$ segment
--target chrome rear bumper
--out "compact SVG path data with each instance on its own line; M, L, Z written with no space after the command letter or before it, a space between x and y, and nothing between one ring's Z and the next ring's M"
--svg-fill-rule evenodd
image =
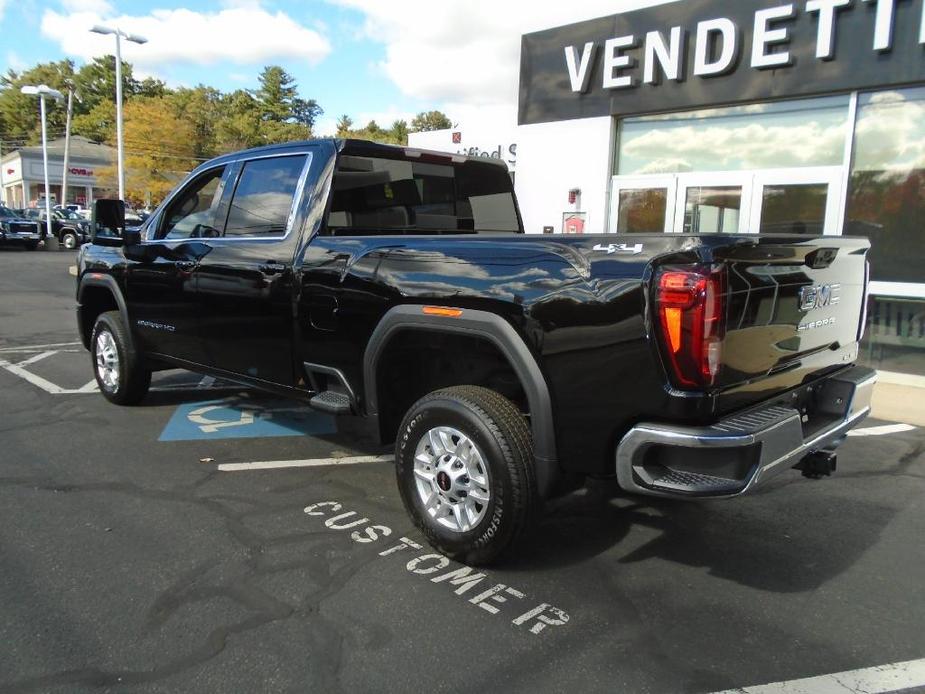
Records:
M806 413L780 400L731 416L709 426L691 427L654 423L641 423L632 428L617 445L616 468L619 486L630 492L667 497L728 497L742 494L781 471L789 469L810 453L833 448L839 444L849 430L869 414L871 397L877 374L870 368L855 366L808 388L812 393L812 407Z

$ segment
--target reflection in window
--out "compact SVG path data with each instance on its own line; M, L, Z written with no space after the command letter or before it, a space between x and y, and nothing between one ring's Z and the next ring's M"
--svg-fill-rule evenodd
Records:
M619 191L617 233L662 233L665 229L665 220L667 208L667 188L648 188L646 189L623 189Z
M828 185L823 183L795 184L767 185L763 186L760 233L774 233L823 235L828 191Z
M286 232L289 217L301 172L306 160L305 155L252 160L245 163L240 175L231 203L224 236L283 236Z
M684 233L738 233L742 196L742 186L712 186L710 187L691 187L687 189L684 224Z
M163 216L163 223L156 238L176 239L216 237L219 233L215 228L215 214L220 198L220 182L226 167L219 167L201 176L198 180L183 191L173 200Z
M862 363L878 369L925 376L925 301L913 299L878 296L872 296L869 300L865 335L861 345L860 356Z
M617 168L618 174L668 173L836 165L842 165L848 114L848 96L836 96L723 108L627 119L621 122Z
M504 167L467 161L456 164L444 164L343 154L339 158L333 182L333 195L327 222L328 229L337 234L437 233L518 232L520 225L512 192L513 184Z
M906 282L925 282L925 241L922 234L925 229L925 87L868 94L860 96L845 229L843 233L868 236L873 244L870 254L872 280Z

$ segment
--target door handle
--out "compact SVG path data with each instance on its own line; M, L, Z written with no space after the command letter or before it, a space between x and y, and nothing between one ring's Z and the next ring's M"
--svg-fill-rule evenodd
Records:
M175 265L178 270L182 272L192 272L197 266L199 262L192 260L179 260L181 261L176 261Z
M264 274L268 275L279 274L283 272L287 269L287 266L283 263L273 261L269 261L259 266L259 270Z

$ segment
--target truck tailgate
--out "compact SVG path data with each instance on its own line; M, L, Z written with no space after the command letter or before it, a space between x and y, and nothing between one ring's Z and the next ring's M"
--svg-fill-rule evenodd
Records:
M726 266L725 324L720 371L715 385L721 387L756 382L790 370L801 371L801 382L814 374L832 370L855 359L862 328L869 244L866 239L838 237L806 239L763 237L757 245L734 245L713 248L713 260Z

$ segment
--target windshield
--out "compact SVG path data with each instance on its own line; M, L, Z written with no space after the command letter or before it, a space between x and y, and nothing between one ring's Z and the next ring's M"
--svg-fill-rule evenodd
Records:
M56 210L55 213L59 218L63 219L78 220L83 219L79 215L72 211L68 210Z
M16 216L10 209L4 206L0 205L0 217L7 218L12 218Z

